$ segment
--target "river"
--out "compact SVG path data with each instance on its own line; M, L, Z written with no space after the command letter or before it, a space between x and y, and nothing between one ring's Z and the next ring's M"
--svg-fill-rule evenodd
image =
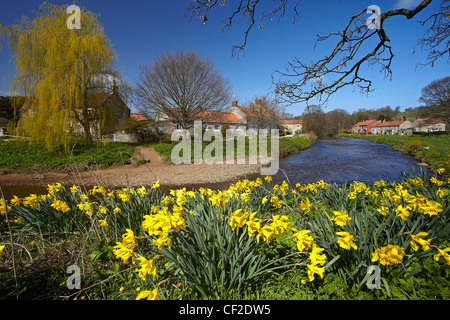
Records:
M425 170L428 175L428 170L418 165L419 162L410 156L406 155L394 150L390 146L361 139L332 138L318 140L308 149L297 154L286 157L280 160L280 172L273 177L274 181L281 181L287 177L293 185L298 182L303 184L317 181L323 179L325 182L341 184L355 180L367 183L375 182L382 179L388 182L402 181L403 174L421 174L421 170Z
M401 181L404 174L421 174L421 170L429 171L417 165L418 161L411 157L394 150L389 146L360 139L331 138L317 140L310 148L298 153L280 159L279 166L281 170L272 178L275 183L280 183L287 178L292 185L299 183L303 184L323 180L328 183L336 183L341 184L355 180L367 183L374 182L382 179L388 182ZM10 199L13 195L24 197L32 193L43 194L47 192L44 186L2 186L6 198ZM239 179L236 179L227 183L192 185L187 185L188 190L202 187L216 189L224 189ZM167 186L160 189L167 191L180 186ZM249 179L256 179L258 175L246 177Z

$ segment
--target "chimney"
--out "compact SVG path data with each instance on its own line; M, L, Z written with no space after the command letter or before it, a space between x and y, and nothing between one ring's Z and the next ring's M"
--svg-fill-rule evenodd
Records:
M261 105L262 100L260 99L255 99L255 105Z
M116 85L112 85L111 84L109 93L112 94L117 94L118 92L118 87Z
M233 100L232 103L232 107L237 107L238 105L238 101L237 100Z

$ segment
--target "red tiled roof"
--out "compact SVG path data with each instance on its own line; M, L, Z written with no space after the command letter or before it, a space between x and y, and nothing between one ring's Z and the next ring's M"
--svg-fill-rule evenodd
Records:
M394 120L396 121L384 122L377 123L372 127L389 127L398 126L405 122L405 120Z
M291 119L287 120L281 120L281 124L289 125L290 124L301 124L303 123L302 119Z
M421 118L418 119L421 124L431 124L444 123L444 121L440 119Z
M203 122L212 123L234 124L238 124L245 125L245 123L240 120L235 114L226 112L212 111L201 111L196 115L196 119L194 120L199 120ZM171 120L175 120L175 117L172 115L177 113L179 111L175 108L170 108L170 109L173 114L168 116Z
M130 118L134 119L136 121L143 121L148 120L145 116L138 114L130 114Z
M354 126L366 126L376 123L376 120L364 120L366 121L359 122L353 125Z
M250 108L238 106L237 108L247 116L255 117L259 116L258 115L255 110Z
M239 124L244 125L245 123L240 120L235 114L226 112L208 111L204 111L199 114L199 120L201 120L204 122L214 123L233 124Z

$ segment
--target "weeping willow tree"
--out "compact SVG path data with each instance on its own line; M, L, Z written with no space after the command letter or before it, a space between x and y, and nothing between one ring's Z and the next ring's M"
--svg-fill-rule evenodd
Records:
M17 124L16 134L28 137L34 140L44 141L49 149L61 143L67 148L68 142L77 125L82 128L85 140L91 144L93 140L91 129L95 122L101 122L101 113L94 97L104 93L109 87L112 78L119 84L123 83L116 69L117 56L96 15L84 9L80 9L81 25L79 29L69 29L67 21L72 16L66 12L68 6L59 6L43 3L33 19L24 16L18 23L8 26L0 26L1 38L7 40L16 69L11 88L11 92L28 98L27 102L20 110L20 119Z

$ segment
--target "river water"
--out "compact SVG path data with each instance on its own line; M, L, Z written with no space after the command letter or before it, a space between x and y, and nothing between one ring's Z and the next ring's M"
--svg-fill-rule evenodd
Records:
M394 150L389 146L360 139L332 138L318 140L308 149L294 155L284 158L280 160L280 172L274 177L274 181L280 181L287 178L294 184L298 182L303 184L317 181L323 179L325 182L341 184L355 180L367 183L374 182L382 179L388 182L402 181L403 174L413 174L420 175L422 169L428 174L427 170L417 164L420 163L410 156L406 155Z
M280 183L284 180L288 180L293 186L297 183L303 184L323 180L328 183L336 182L342 184L356 180L367 183L374 182L382 179L388 182L401 181L404 174L421 174L421 170L429 171L417 165L418 161L411 157L394 150L389 146L360 139L331 138L318 140L308 149L296 154L290 155L281 159L279 166L281 170L272 178L275 183ZM41 194L47 193L45 186L2 186L6 198L10 199L13 195L24 197L32 193ZM193 185L185 185L189 189L195 189L201 187L216 189L224 189L239 179L224 183ZM167 186L160 189L166 192L181 186ZM256 179L260 175L253 175L245 178L252 180Z

